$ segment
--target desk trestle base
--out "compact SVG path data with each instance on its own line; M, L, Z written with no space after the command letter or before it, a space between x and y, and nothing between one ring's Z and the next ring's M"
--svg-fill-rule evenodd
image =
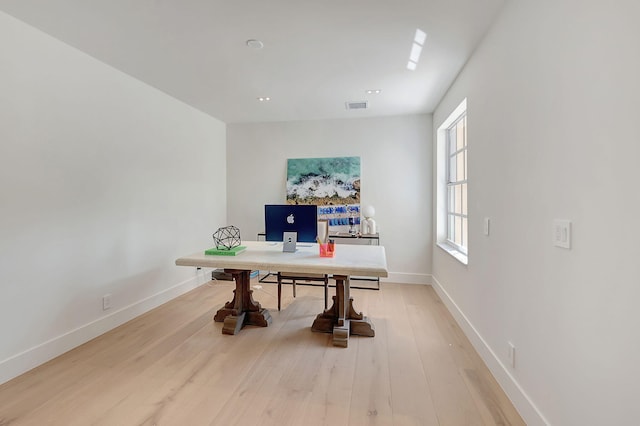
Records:
M237 334L244 325L252 325L266 327L271 323L272 319L270 313L267 309L263 309L259 303L254 301L252 295L253 291L249 287L249 275L250 271L225 269L225 271L232 274L236 283L236 287L233 300L227 303L215 313L214 322L224 322L222 330L222 334Z
M353 304L353 298L348 297L348 286L345 290L344 282L347 278L344 280L337 280L336 290L337 294L333 298L333 306L317 316L311 328L315 332L333 333L333 346L348 347L348 343L349 335L357 335L369 337L375 337L375 330L373 325L368 318L354 309ZM345 299L349 302L345 305L343 302Z
M227 315L223 320L224 324L221 333L233 335L238 333L244 325L250 325L266 327L271 323L272 319L269 311L265 309L262 309L258 312L243 312L239 315Z

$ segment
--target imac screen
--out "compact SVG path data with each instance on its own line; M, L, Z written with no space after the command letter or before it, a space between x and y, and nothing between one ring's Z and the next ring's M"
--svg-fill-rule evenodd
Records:
M315 242L317 235L317 206L313 205L265 205L265 225L266 241L283 241L283 232L297 232L297 242Z

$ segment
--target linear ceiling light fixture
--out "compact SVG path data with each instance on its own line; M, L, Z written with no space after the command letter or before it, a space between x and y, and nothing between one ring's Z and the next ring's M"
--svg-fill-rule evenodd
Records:
M261 102L264 102L272 100L269 98L271 97L258 97L257 100Z
M381 92L381 90L379 89L370 89L365 91L367 92L365 93L370 94L380 94Z
M407 64L407 68L412 71L416 69L421 53L423 47L427 37L427 34L423 31L417 28L416 31L410 54L409 60Z

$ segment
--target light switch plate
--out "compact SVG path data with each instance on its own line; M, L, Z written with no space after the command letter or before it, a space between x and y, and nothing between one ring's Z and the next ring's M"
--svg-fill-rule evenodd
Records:
M484 235L487 236L489 235L490 231L490 218L486 217L484 219Z
M571 221L565 220L555 219L553 225L553 242L555 246L563 248L570 249L571 247Z

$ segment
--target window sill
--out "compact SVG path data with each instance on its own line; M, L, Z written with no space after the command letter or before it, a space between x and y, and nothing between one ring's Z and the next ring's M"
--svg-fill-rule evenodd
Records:
M437 243L438 247L439 247L452 256L461 263L465 265L468 265L468 256L462 253L456 249L452 246L444 242L440 242L442 243Z

